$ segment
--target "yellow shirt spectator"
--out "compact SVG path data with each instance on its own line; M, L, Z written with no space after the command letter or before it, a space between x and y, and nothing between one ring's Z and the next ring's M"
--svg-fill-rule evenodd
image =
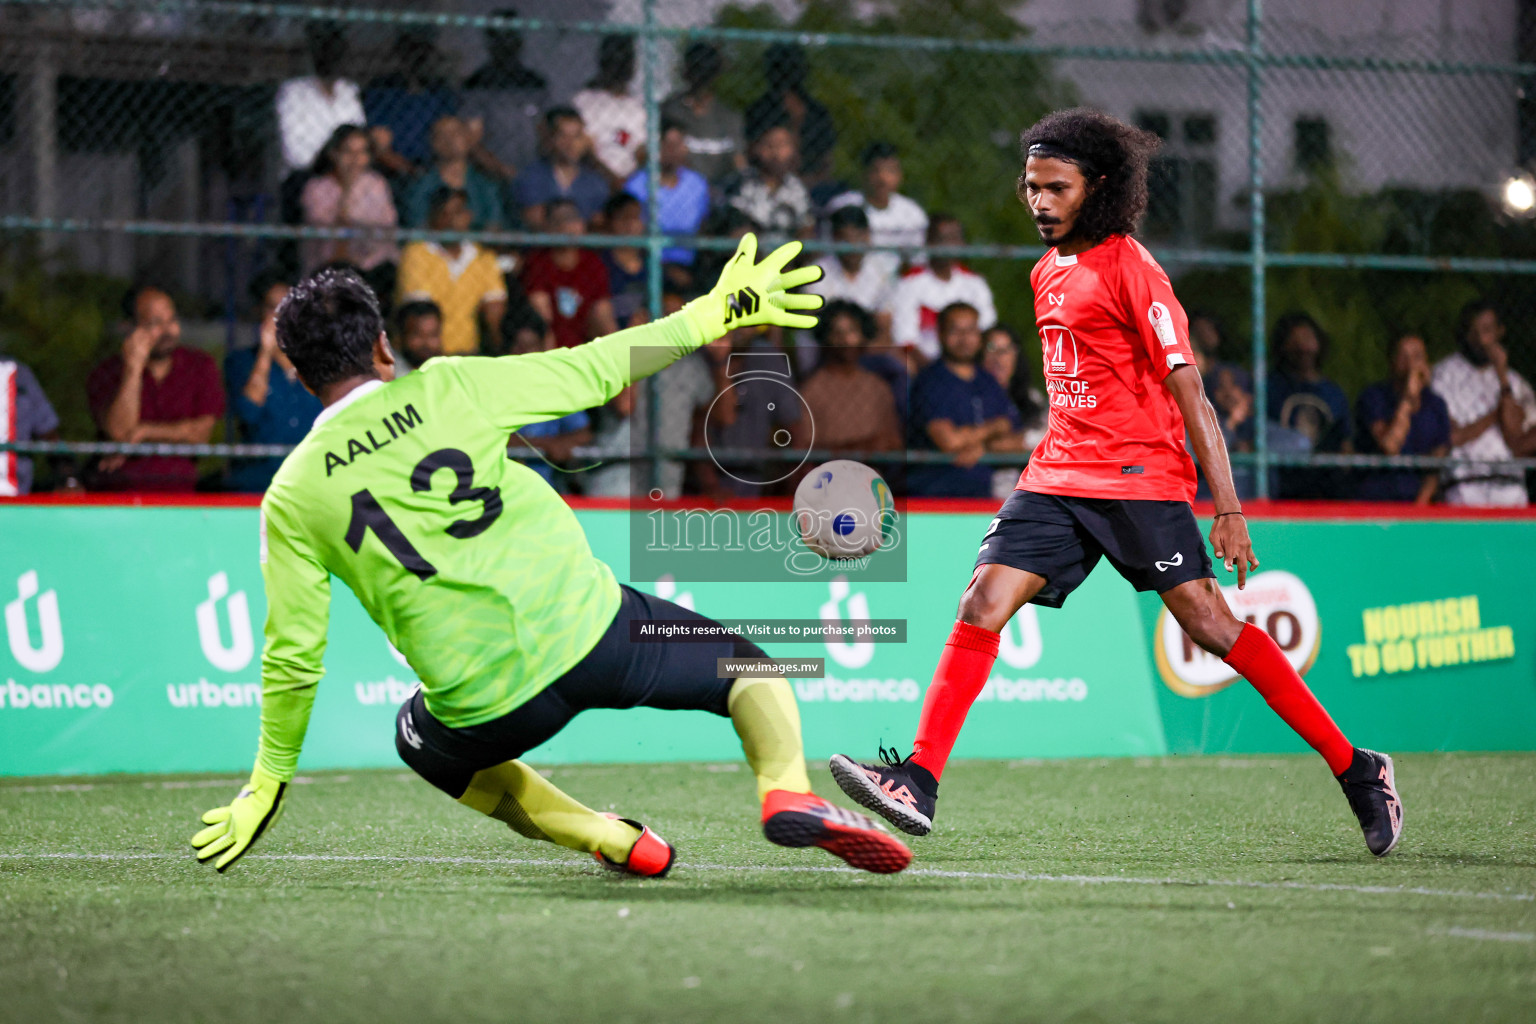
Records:
M442 311L441 337L444 354L452 355L473 354L479 350L478 315L484 310L488 327L494 330L499 325L507 297L505 282L494 254L469 242L460 243L456 252L435 242L412 242L404 248L399 268L397 289L400 303L425 299L436 302Z

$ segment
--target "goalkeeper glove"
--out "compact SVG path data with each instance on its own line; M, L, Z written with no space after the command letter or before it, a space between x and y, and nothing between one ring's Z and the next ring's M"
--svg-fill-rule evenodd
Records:
M817 317L791 311L820 309L824 302L820 295L792 293L791 289L820 280L824 272L817 266L804 267L785 273L783 268L801 252L801 242L792 241L776 249L761 262L756 262L757 237L749 232L744 236L710 292L686 305L683 310L706 344L722 337L729 331L738 327L768 325L808 329L816 327Z
M230 805L213 809L205 813L201 820L207 827L192 837L191 842L196 849L199 861L206 862L222 853L213 866L222 873L245 853L250 846L279 815L287 783L272 777L258 766L253 771L250 780Z

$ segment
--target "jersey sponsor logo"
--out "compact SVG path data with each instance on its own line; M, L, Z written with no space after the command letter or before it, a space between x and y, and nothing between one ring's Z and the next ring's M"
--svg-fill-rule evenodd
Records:
M1159 301L1153 301L1147 311L1148 318L1163 348L1177 347L1178 342L1171 314L1166 305Z
M737 292L728 294L726 298L726 311L724 323L729 326L734 319L740 319L753 315L758 311L760 304L760 297L754 289L747 287Z
M9 647L14 658L23 668L35 673L46 673L58 667L65 650L56 590L50 589L41 593L37 570L30 570L17 577L17 597L6 604L4 614ZM40 645L33 646L28 621L27 606L35 597Z
M1315 662L1320 648L1321 626L1314 598L1302 579L1288 571L1272 570L1248 576L1246 588L1239 590L1235 584L1222 587L1224 597L1237 617L1266 631L1299 674L1305 675ZM1166 609L1160 611L1154 636L1154 659L1163 682L1174 692L1189 698L1202 698L1225 688L1241 678L1226 662L1196 646Z
M331 476L333 470L349 466L358 458L372 453L388 445L415 427L424 424L424 418L409 402L402 410L394 411L381 418L381 427L367 429L363 434L363 439L349 438L345 456L329 451L325 453L326 477ZM380 429L379 437L375 437L373 429Z
M1166 572L1168 569L1181 566L1183 562L1182 552L1176 552L1172 559L1165 561L1155 561L1154 564L1156 569L1161 572Z
M1091 393L1087 382L1073 378L1062 379L1048 378L1045 384L1050 405L1066 408L1096 408L1097 397Z
M1075 338L1068 328L1060 326L1041 326L1040 331L1043 347L1046 372L1076 377L1079 363Z

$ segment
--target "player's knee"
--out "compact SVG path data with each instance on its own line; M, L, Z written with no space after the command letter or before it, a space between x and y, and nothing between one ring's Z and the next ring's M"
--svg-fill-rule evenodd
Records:
M1002 593L978 579L962 596L957 613L957 620L994 632L1000 632L1017 609L1012 605L1012 595Z
M1202 605L1196 608L1184 611L1178 618L1182 629L1198 647L1219 657L1226 657L1243 625L1227 608Z

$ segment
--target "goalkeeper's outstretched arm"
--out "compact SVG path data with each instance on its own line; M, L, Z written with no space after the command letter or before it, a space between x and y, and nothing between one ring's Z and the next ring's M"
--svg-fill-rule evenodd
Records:
M769 325L808 329L817 325L813 312L823 304L820 295L794 293L794 289L821 279L822 270L814 265L786 272L784 268L801 252L800 242L790 242L756 263L756 237L746 234L712 290L671 316L643 326L627 329L574 348L506 357L432 360L420 372L451 373L496 427L509 430L602 405L628 385L653 373L740 326Z

